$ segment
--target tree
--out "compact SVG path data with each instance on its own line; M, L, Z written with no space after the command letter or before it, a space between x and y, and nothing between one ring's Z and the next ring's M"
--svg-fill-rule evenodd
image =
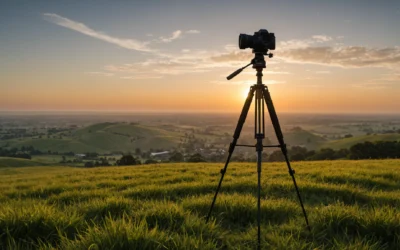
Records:
M350 138L354 136L351 134L347 134L343 137L346 138Z
M273 152L272 153L269 157L269 161L273 162L284 161L285 161L285 159L283 153L282 154L281 150L277 150Z
M120 160L117 160L117 165L121 166L132 165L137 165L141 163L135 158L131 155L125 155L123 156L122 156Z
M206 162L206 161L202 155L198 153L191 155L188 160L188 162Z
M153 164L157 163L157 161L153 159L147 159L145 162L145 164Z
M243 153L238 153L234 155L233 155L231 159L231 161L236 162L245 162L245 158Z
M84 166L88 168L94 167L94 165L92 161L87 161L89 162L85 162Z
M180 152L176 152L172 154L169 159L170 162L182 162L184 161L184 157Z
M348 157L350 153L351 152L347 149L339 149L339 150L335 152L334 157L334 159L339 159L348 158Z
M306 159L307 151L308 150L304 147L297 146L293 146L289 151L289 153L291 160L296 161L302 161Z
M335 159L335 151L333 149L329 148L322 148L320 151L316 152L316 154L310 158L313 160L331 160Z

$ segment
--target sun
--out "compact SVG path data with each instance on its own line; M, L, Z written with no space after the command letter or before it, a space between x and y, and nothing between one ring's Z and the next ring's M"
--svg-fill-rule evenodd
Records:
M244 101L247 97L250 89L251 88L243 88L240 93L241 93L240 96Z

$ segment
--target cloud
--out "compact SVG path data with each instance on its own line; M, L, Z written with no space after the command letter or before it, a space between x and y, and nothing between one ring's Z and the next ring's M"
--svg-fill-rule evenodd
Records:
M343 67L345 68L350 67L354 68L369 67L377 67L398 68L400 65L400 47L378 48L371 48L360 46L343 46L337 47L325 46L323 47L313 47L292 49L284 50L278 53L277 52L277 57L289 62L300 63L309 63Z
M313 45L317 45L319 44L328 42L333 40L333 38L325 35L315 35L310 38L306 39L292 39L287 41L283 41L279 43L279 48L292 49L306 48L311 46Z
M374 79L372 79L368 82L387 82L385 83L394 82L400 82L400 73L398 72L393 72L391 73L383 74L379 77Z
M144 60L144 61L127 64L111 64L104 67L104 70L110 72L129 73L155 76L191 74L192 73L200 73L212 71L219 69L233 69L243 65L244 61L238 61L234 62L230 61L224 61L216 62L210 58L217 56L222 53L220 52L201 50L185 50L181 52L173 54L164 53L158 54L153 58Z
M308 39L294 39L281 42L274 53L277 60L268 62L269 64L276 63L280 61L292 63L306 63L347 68L376 67L383 67L393 69L399 68L400 64L400 47L373 48L362 46L344 46L341 44L334 43L335 40L344 38L340 36L335 38L324 35L315 35ZM219 63L223 62L228 64L231 63L245 62L251 60L252 54L247 51L237 50L236 46L227 45L224 52L214 55L210 59L215 62ZM329 74L328 71L314 72L317 74Z
M101 76L105 76L109 77L114 75L113 73L107 72L85 72L86 74L97 75Z
M170 37L160 37L160 41L166 43L168 43L181 37L182 33L182 31L181 30L177 30L173 32Z
M327 42L332 40L332 37L331 37L324 35L315 35L311 37L318 42Z
M263 75L287 75L291 74L290 72L282 71L277 71L271 70L267 68L267 69L263 71ZM243 75L251 75L255 76L256 74L256 72L254 71L248 71L240 73Z
M132 80L153 79L158 79L162 78L162 76L144 75L136 75L134 76L121 76L120 79Z
M223 53L219 54L211 57L210 59L215 62L243 62L243 63L251 61L251 59L255 56L248 51L231 51L233 52Z
M331 72L329 71L317 71L314 73L319 74L331 74Z
M398 68L400 65L400 47L373 48L364 46L345 46L341 43L335 43L328 45L329 42L343 39L343 36L338 36L334 39L331 37L324 35L314 35L311 39L297 40L292 40L281 42L279 48L276 53L276 58L281 59L286 62L295 63L306 63L340 67L347 68L375 67ZM321 74L323 72L316 72L317 74Z
M198 30L189 30L184 33L191 34L198 34L201 32Z
M148 46L148 42L143 42L133 39L128 39L113 37L101 32L93 30L84 24L69 19L56 14L50 13L44 13L43 15L46 20L53 23L58 25L78 32L86 35L92 37L102 40L109 43L117 45L124 48L139 51L149 52L152 51Z
M224 85L228 84L231 85L252 85L256 84L256 80L254 79L255 80L250 80L232 81L227 81L229 80L223 81L211 81L211 83L219 84ZM285 81L269 80L263 80L263 84L269 85L274 84L278 84L285 83Z
M127 73L135 74L137 78L140 74L142 80L147 76L151 76L148 78L160 77L166 75L180 75L190 73L199 73L209 71L200 60L187 61L181 58L157 58L155 59L148 59L144 61L130 64L114 65L109 65L105 66L105 70L112 72Z

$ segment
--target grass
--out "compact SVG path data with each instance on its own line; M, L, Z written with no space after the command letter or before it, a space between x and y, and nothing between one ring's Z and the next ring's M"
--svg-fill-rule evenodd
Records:
M94 124L77 130L67 136L53 135L50 139L43 135L43 138L18 138L0 141L0 146L15 147L19 148L23 147L32 146L36 149L46 152L49 150L61 153L65 152L84 153L88 152L107 153L115 151L129 152L134 152L136 148L146 151L160 149L170 150L180 144L186 133L190 133L190 127L186 126L174 126L170 127L154 124L154 126L147 126L138 124L118 123L112 123L111 122ZM294 131L292 130L285 133L285 140L289 146L300 145L307 147L309 150L317 148L326 143L326 140L322 137L305 130L300 130ZM217 144L221 144L225 145L230 143L232 139L231 135L235 128L220 128L213 131L213 134L201 133L196 133L196 138ZM247 128L242 134L242 139L249 140L253 140L254 134L252 129ZM268 135L272 143L276 143L276 137L274 133ZM200 126L191 128L199 131L205 128ZM231 131L228 137L223 136L226 130Z
M0 168L7 168L12 167L10 168L19 167L25 167L36 166L40 166L44 165L44 163L40 161L34 160L25 159L8 157L0 157Z
M367 135L357 136L349 138L345 138L338 140L330 141L320 146L322 148L331 148L337 150L337 149L348 148L358 143L362 143L368 141L372 142L379 141L396 141L400 140L400 134L376 134L374 135Z
M44 167L0 168L0 249L255 249L257 230L257 199L256 166L252 163L232 163L229 167L214 209L212 221L206 224L205 219L218 181L221 164L189 164L184 163L123 167L109 167L88 169L64 167ZM285 165L278 163L263 163L261 216L262 222L262 249L398 249L400 242L400 177L399 160L382 160L378 161L334 161L293 163L299 187L309 216L312 232L307 231L291 180Z
M69 136L62 136L62 139L57 138L20 138L0 141L0 146L8 145L9 148L15 147L20 148L23 146L31 146L42 151L72 152L79 153L93 152L102 153L115 151L132 152L137 148L144 150L155 149L160 148L169 149L178 145L182 135L176 132L168 131L155 127L132 124L120 123L99 123L78 130Z

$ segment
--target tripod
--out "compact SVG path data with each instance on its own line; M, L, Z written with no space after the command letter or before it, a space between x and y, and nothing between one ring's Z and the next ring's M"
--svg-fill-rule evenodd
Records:
M261 182L261 172L262 152L264 147L276 147L280 148L283 154L298 197L308 230L311 231L306 213L298 187L294 176L295 172L291 167L290 162L288 158L286 145L284 142L282 133L277 115L275 111L271 97L267 87L262 82L262 71L266 66L263 53L255 53L254 59L247 65L239 69L226 78L229 80L239 74L242 70L251 65L257 70L257 83L251 87L241 113L233 136L233 140L230 145L228 151L229 153L224 167L221 171L221 177L206 220L209 220L225 174L233 152L236 146L251 147L255 147L257 154L258 192L257 213L258 235L258 249L261 248L260 238L261 234L260 225L261 217L260 204ZM255 123L254 132L256 141L256 145L241 145L237 144L237 140L238 140L252 102L254 96L255 94ZM272 145L264 146L263 141L265 134L264 103L266 104L270 117L273 126L279 143L279 145ZM271 53L268 57L272 57Z

